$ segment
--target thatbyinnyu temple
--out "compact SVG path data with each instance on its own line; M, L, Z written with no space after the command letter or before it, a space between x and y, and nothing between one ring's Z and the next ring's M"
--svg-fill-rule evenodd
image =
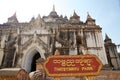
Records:
M104 65L108 64L111 67L115 69L119 69L120 67L120 60L117 53L117 49L115 44L111 42L113 41L106 35L104 41L103 39L102 32L102 28L98 25L95 23L95 19L92 18L88 12L87 17L85 22L84 22L80 20L80 16L78 16L75 10L73 14L68 20L67 16L58 15L56 11L54 6L53 9L48 16L43 16L42 18L39 14L37 18L33 18L28 22L22 23L17 20L17 18L16 14L8 18L8 21L6 23L0 24L0 67L1 69L6 68L20 68L24 69L28 72L31 72L36 70L36 61L40 58L46 59L49 55L54 55L55 51L58 50L60 51L61 55L79 55L83 54L87 50L92 54L93 54L97 55Z

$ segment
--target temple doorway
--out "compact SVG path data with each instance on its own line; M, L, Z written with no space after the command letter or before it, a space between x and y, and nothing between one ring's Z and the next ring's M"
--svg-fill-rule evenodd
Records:
M41 52L39 51L41 50L36 49L32 48L34 49L28 50L28 53L27 51L25 56L24 54L22 68L24 69L29 73L36 70L36 60L39 58L45 58L44 54Z
M40 52L36 52L32 59L31 66L31 71L29 72L36 71L36 60L41 57L39 53Z

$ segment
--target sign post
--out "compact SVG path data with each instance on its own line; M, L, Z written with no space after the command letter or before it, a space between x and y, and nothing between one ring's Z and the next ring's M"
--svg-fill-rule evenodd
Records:
M54 80L60 80L60 77L55 77Z
M84 76L95 76L99 75L100 71L102 67L102 63L101 62L98 58L97 56L88 54L84 54L86 55L80 55L72 56L74 55L70 56L66 55L52 56L48 57L48 58L44 65L45 66L45 70L48 76L55 77L55 80L60 80L60 77L71 77L76 76L80 77ZM88 79L89 80L93 80L89 77Z

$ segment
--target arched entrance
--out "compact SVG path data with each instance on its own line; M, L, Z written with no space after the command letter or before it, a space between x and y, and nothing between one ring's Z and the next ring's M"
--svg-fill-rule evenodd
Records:
M45 60L45 58L44 54L39 51L39 50L35 48L31 48L33 49L27 51L24 56L23 58L22 67L24 69L28 72L31 72L36 70L36 60L39 58L44 58Z
M36 60L41 57L38 51L33 57L31 64L31 72L36 70Z

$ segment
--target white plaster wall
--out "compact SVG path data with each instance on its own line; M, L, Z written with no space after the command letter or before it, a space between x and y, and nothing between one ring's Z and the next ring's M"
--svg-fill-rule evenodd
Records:
M95 40L95 39L91 32L86 33L87 35L87 40L86 38L87 43L87 47L96 47Z
M108 63L105 51L103 50L105 49L101 49L100 51L99 49L99 57L101 60L103 64L108 64Z
M117 64L116 58L111 58L112 64L113 64L115 69L118 69L119 65L119 61Z
M103 41L102 34L100 32L96 32L95 35L95 36L90 32L88 33L87 34L87 40L86 38L87 43L87 47L98 47L101 49L89 49L89 51L93 54L97 55L102 62L104 64L108 64L107 58L106 55ZM96 37L96 42L95 40Z
M45 36L40 36L42 37L39 37L43 42L47 44L48 40L46 39L49 39Z
M107 57L105 50L103 39L102 34L103 33L99 33L100 40L102 48L101 52L101 54L102 52L101 57L104 57L101 59L103 59L105 64L108 64Z
M117 59L118 63L118 67L120 68L120 58L118 57Z
M37 28L34 28L35 26L33 28L29 29L26 30L21 33L24 34L34 34L36 32L38 34L48 34L48 32L45 28L44 30L44 26L41 27L37 26Z
M0 49L0 66L1 66L3 58L4 52L3 54L3 49Z
M103 64L103 65L108 64L107 59L106 61L106 57L103 56L104 52L103 54L103 50L95 50L89 49L88 52L89 50L90 54L94 54L94 55L98 56L98 57L101 61Z
M22 44L23 44L29 40L29 37L22 37L21 45Z
M57 42L55 44L56 47L62 47L61 43Z
M97 32L96 36L97 34L97 41L98 39L97 43L98 45L96 46L101 47L102 47L103 44L101 43L103 42L102 37L100 32Z
M105 47L104 49L104 44L102 36L102 33L97 31L95 34L96 39L96 43L97 45L95 46L101 48L97 50L96 51L97 56L101 59L101 60L103 64L108 64L106 56Z
M109 50L110 57L115 57L114 51L113 47L110 47L108 48Z
M77 55L77 48L73 49L70 49L69 51L69 55Z
M112 64L113 64L115 69L116 69L120 68L120 59L118 55L119 54L114 54L117 53L116 49L115 48L111 46L110 48L109 46L109 50L110 52L109 53L111 58ZM116 58L117 58L117 59L116 60Z

